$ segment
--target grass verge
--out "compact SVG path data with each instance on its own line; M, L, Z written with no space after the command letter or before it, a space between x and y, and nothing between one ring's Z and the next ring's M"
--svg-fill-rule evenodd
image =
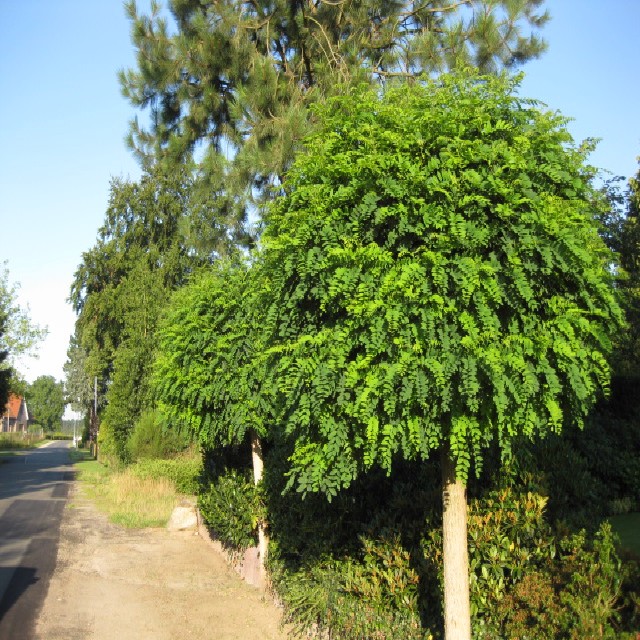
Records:
M80 450L74 452L72 449L71 456L82 487L89 498L93 500L99 510L107 514L111 522L130 528L162 527L166 525L174 507L179 502L180 496L171 480L161 477L139 477L129 468L113 470L92 459L88 452Z

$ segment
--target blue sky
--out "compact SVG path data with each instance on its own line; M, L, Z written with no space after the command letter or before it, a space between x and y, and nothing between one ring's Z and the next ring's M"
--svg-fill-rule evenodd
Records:
M7 260L11 281L21 283L20 302L29 305L33 321L49 327L49 338L40 346L38 359L19 362L19 368L29 381L46 374L62 380L69 336L73 333L74 315L66 301L73 276L84 252L93 245L107 205L110 179L114 176L139 177L139 168L123 142L129 122L136 113L121 96L116 75L120 68L134 66L134 54L122 2L113 0L0 0L0 255L0 261ZM596 137L603 139L591 159L593 164L627 177L636 172L640 145L640 0L610 0L604 5L601 0L546 0L553 19L543 32L550 49L541 59L526 65L522 94L538 99L574 119L569 127L575 138ZM146 0L138 3L141 8L149 6Z

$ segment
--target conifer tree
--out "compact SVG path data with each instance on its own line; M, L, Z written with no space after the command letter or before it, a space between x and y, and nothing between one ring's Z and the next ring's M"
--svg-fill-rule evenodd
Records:
M76 343L84 352L84 372L91 381L97 376L101 394L105 396L110 427L115 435L118 453L123 455L126 441L133 425L150 401L148 380L154 345L154 331L158 317L171 292L183 284L191 270L206 261L189 245L183 232L190 213L189 181L180 170L169 176L155 170L142 176L139 182L113 180L109 206L95 246L85 253L75 275L70 298L78 317L76 324Z
M545 45L537 34L548 18L540 0L253 0L168 0L173 21L167 20L157 2L152 3L151 15L140 15L133 0L125 5L132 24L132 39L137 52L137 68L119 73L123 93L136 108L150 110L148 127L132 121L129 143L144 164L159 162L168 164L198 162L192 166L198 177L199 192L211 211L211 222L228 227L234 240L243 242L247 208L271 185L281 183L299 140L309 131L308 105L334 94L346 84L407 80L424 73L435 74L460 66L473 66L484 72L518 65L543 53Z

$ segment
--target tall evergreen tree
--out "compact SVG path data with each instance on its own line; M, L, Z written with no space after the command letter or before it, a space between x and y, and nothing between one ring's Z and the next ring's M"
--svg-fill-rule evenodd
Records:
M65 396L66 400L70 405L72 410L81 413L85 413L94 400L94 390L93 381L88 373L86 364L87 356L86 350L80 345L77 333L71 336L67 354L67 360L64 366L65 380Z
M193 266L203 261L185 241L184 224L189 218L189 181L181 171L169 177L157 170L144 175L138 183L114 180L108 209L95 246L84 254L72 285L71 300L78 315L76 330L78 346L87 355L84 365L85 375L91 380L98 377L101 394L105 394L110 423L122 454L129 431L150 398L147 381L153 346L153 334L158 316L171 291L182 284Z
M137 69L120 72L122 91L135 107L151 110L148 128L132 121L129 142L146 167L157 161L170 166L192 162L200 192L217 224L229 227L235 240L241 239L248 209L270 185L281 183L300 138L309 131L308 106L336 93L345 84L412 78L424 73L433 74L461 66L474 66L485 72L513 66L540 55L546 46L537 34L548 18L540 0L355 0L350 2L329 0L169 0L172 26L154 1L151 16L139 15L133 0L126 5L132 24L132 39L137 51Z

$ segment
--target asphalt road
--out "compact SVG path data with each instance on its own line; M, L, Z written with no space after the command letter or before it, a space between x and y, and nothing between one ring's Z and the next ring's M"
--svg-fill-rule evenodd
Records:
M53 442L44 447L26 451L10 457L0 459L0 640L30 640L34 635L36 619L44 601L50 579L55 567L61 519L73 475L68 453L70 442Z

